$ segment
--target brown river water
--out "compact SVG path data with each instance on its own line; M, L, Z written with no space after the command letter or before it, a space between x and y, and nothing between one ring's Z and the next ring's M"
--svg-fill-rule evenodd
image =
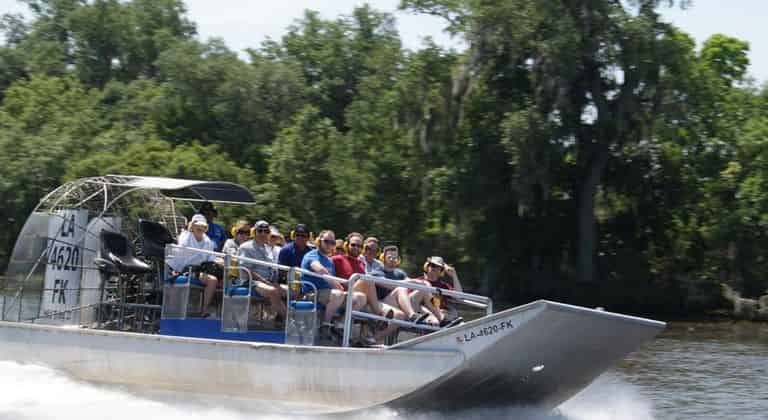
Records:
M671 323L666 331L623 361L578 395L550 413L512 407L451 413L407 413L381 409L359 414L352 418L377 419L410 419L427 420L450 419L593 420L700 419L768 420L768 324L723 322L719 323ZM166 420L227 420L260 419L288 420L296 417L279 414L269 414L270 404L265 401L263 410L245 412L232 409L223 404L192 404L182 395L162 399L76 382L44 367L23 365L8 361L0 361L0 420L53 419L86 420L94 419L141 420L159 419Z

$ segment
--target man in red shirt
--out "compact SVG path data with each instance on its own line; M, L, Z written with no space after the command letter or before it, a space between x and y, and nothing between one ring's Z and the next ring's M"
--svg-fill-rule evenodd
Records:
M342 254L336 254L331 258L335 266L336 276L341 278L348 279L355 273L365 274L365 269L363 261L359 259L362 243L362 235L356 232L348 234L343 245L346 249L346 253Z
M334 264L337 277L348 279L354 274L365 274L365 263L360 257L362 251L363 239L363 235L357 232L353 232L347 235L344 243L345 253L335 255L331 258ZM363 281L355 282L354 291L365 294L367 302L371 309L372 313L391 318L396 315L396 309L379 301L377 296L375 284L371 282ZM390 328L384 329L377 329L376 337L388 335ZM393 331L397 327L393 325L391 329Z

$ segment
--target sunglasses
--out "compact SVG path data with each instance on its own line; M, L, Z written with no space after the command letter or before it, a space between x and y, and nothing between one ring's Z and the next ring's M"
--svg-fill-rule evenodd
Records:
M307 238L308 236L308 234L301 233L297 233L293 236L296 238Z
M255 232L262 233L266 233L270 232L270 229L268 228L260 228L255 230L257 231Z
M363 245L355 243L350 243L349 246L351 248L359 248Z
M337 252L342 253L344 252L344 249L341 247L337 247L336 250Z
M327 245L335 245L336 242L335 239L325 239L321 242Z
M237 234L242 234L247 235L251 233L247 230L239 230L238 232L237 230Z

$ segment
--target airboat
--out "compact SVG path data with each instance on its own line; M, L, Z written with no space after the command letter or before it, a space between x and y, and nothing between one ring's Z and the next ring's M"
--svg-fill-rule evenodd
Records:
M236 282L245 263L266 265L285 274L287 283L300 283L301 269L214 253L223 279L215 317L201 317L201 289L191 269L186 276L169 276L168 262L183 252L206 252L175 246L175 236L182 230L195 205L205 201L244 206L256 204L251 192L239 184L143 176L107 175L66 182L43 198L28 218L16 242L0 294L0 359L46 365L82 380L143 391L174 392L210 397L216 402L227 398L276 402L308 412L344 412L382 406L407 409L448 410L479 407L521 405L554 408L590 384L600 374L662 330L666 324L657 321L542 300L495 313L490 297L411 284L407 286L437 294L481 313L473 319L449 329L388 319L346 308L340 322L343 335L338 342L318 342L315 337L318 304L306 287L286 287L288 314L282 324L268 318L264 303L246 284ZM402 331L385 345L364 348L352 345L360 324L374 320L399 324ZM348 280L392 284L391 280L357 274Z

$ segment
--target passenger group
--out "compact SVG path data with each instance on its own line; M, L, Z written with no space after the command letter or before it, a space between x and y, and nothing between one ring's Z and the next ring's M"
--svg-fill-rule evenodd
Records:
M442 327L449 327L464 322L441 295L413 289L358 280L351 291L335 278L348 279L355 274L366 274L391 280L424 285L461 292L462 287L455 270L439 256L429 257L423 265L423 272L412 278L399 268L401 257L397 246L391 245L380 248L380 240L372 236L366 238L359 232L349 233L343 240L337 239L333 230L322 230L313 241L307 224L297 224L291 232L287 243L277 228L262 219L251 226L246 220L240 220L230 229L231 237L227 239L223 227L213 222L218 214L211 202L205 202L190 221L188 227L178 236L178 244L190 248L220 251L233 256L300 268L318 275L302 274L301 280L312 284L317 290L317 301L325 308L322 317L321 335L330 336L336 332L332 320L342 310L348 298L352 298L352 309L364 311L389 319L395 319ZM238 260L242 269L238 270L240 282L244 284L250 283L258 294L269 300L277 318L285 318L286 273L270 267ZM394 332L398 327L392 323L383 321L367 325L363 335L366 342L372 344ZM209 273L199 277L204 286L204 314L206 314L219 280ZM175 267L193 263L193 261L175 262ZM210 255L203 260L212 260Z

